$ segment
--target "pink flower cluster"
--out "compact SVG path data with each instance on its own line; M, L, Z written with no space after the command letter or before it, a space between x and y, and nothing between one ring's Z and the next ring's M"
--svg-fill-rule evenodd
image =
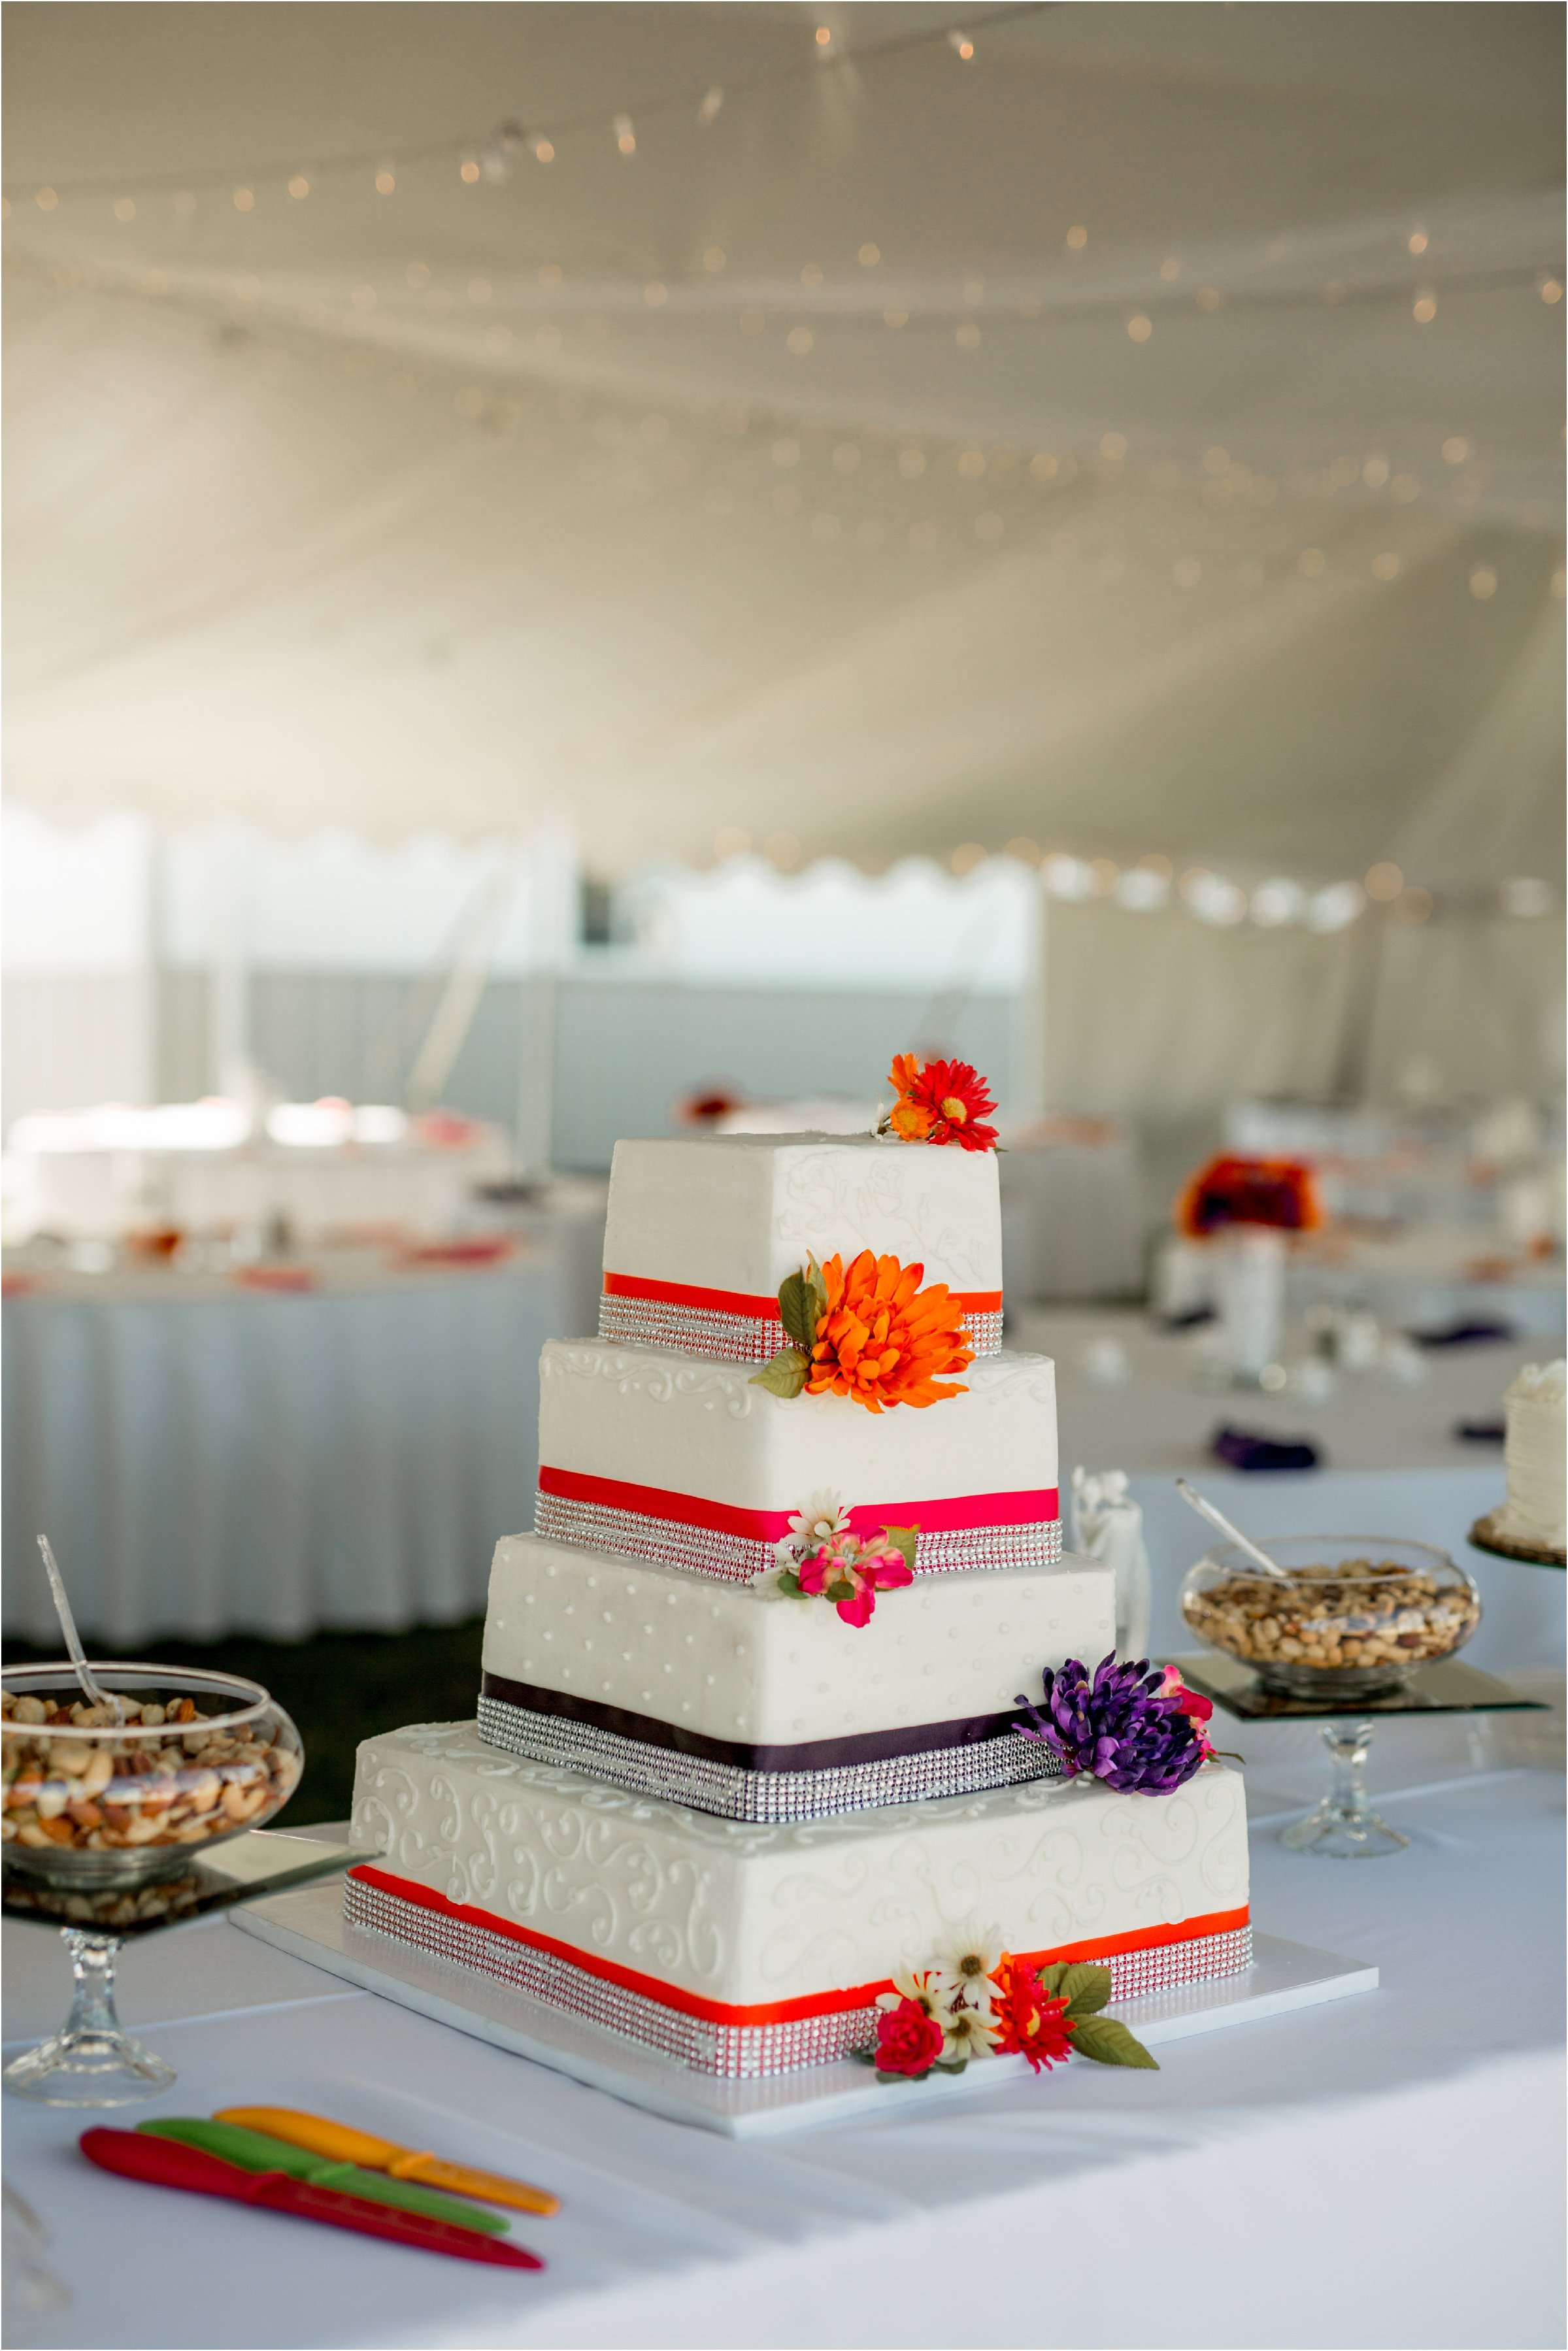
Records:
M849 1531L840 1531L802 1557L795 1571L802 1595L825 1596L835 1602L840 1618L857 1629L868 1623L874 1610L877 1592L907 1586L914 1581L911 1566L902 1552L888 1541L885 1533L862 1541Z

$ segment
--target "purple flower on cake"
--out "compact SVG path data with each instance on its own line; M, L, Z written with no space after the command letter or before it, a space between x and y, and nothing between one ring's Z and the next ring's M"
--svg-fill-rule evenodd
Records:
M1029 1719L1018 1725L1024 1737L1042 1740L1060 1759L1068 1778L1090 1773L1118 1792L1171 1793L1191 1778L1205 1761L1205 1745L1184 1702L1189 1694L1169 1687L1166 1674L1145 1659L1118 1663L1113 1653L1103 1658L1091 1677L1083 1663L1069 1658L1061 1669L1043 1671L1043 1701L1037 1705L1020 1693L1018 1701Z

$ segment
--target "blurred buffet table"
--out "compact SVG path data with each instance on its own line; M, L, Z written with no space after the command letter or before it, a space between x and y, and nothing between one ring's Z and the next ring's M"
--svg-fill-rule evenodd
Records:
M57 1638L34 1540L47 1531L67 1571L79 1620L101 1649L137 1652L162 1633L196 1640L238 1632L296 1639L319 1627L393 1630L482 1611L495 1539L529 1521L535 1481L538 1351L545 1340L591 1326L602 1231L602 1187L581 1185L516 1207L508 1228L434 1240L317 1249L235 1266L205 1248L85 1271L68 1256L7 1259L4 1389L5 1629L41 1643Z
M894 2089L874 2118L740 2144L665 2121L342 1983L217 1921L131 1949L121 1960L121 2016L180 2068L180 2082L141 2114L205 2114L237 2102L298 2106L555 2189L563 2207L553 2220L517 2215L516 2237L547 2257L542 2275L516 2277L232 2207L184 2199L95 2172L76 2151L84 2117L29 2106L8 2116L7 2174L49 2232L42 2256L72 2301L7 2329L14 2346L566 2346L1033 2345L1298 2351L1303 2346L1550 2346L1562 2342L1562 1842L1559 1714L1473 1720L1391 1720L1379 1730L1384 1808L1412 1838L1408 1851L1369 1867L1321 1861L1285 1850L1262 1779L1291 1769L1261 1750L1301 1726L1248 1726L1253 1911L1265 1930L1379 1966L1376 1992L1161 2047L1158 2073L1077 2065L938 2102ZM68 1971L54 1936L6 1923L7 2054L57 2023ZM1296 1802L1322 1787L1321 1749ZM1477 1967L1504 1997L1476 1995Z
M1561 1341L1506 1342L1392 1353L1392 1361L1359 1372L1294 1364L1280 1394L1220 1385L1207 1369L1204 1332L1163 1332L1137 1311L1054 1311L1048 1309L1008 1319L1008 1343L1049 1353L1057 1360L1060 1456L1064 1516L1072 1468L1125 1469L1144 1514L1152 1579L1151 1646L1157 1655L1190 1646L1175 1604L1182 1574L1209 1546L1208 1532L1175 1491L1175 1478L1186 1476L1248 1532L1398 1535L1446 1549L1478 1582L1483 1619L1465 1656L1492 1671L1562 1657L1565 1581L1561 1574L1478 1552L1466 1542L1470 1525L1501 1500L1504 1486L1501 1437L1502 1394L1522 1363L1554 1353ZM1216 1461L1211 1440L1222 1424L1278 1439L1308 1438L1320 1457L1312 1469L1237 1472ZM1494 1435L1462 1437L1461 1425Z

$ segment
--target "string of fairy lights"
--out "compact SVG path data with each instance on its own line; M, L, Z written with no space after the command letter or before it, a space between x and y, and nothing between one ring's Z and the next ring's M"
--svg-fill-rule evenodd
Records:
M270 346L361 381L379 376L393 401L433 393L471 423L537 463L577 446L581 475L636 494L698 491L705 525L804 528L821 547L981 559L1002 545L1041 552L1055 569L1086 569L1097 589L1162 576L1177 596L1220 580L1246 597L1284 578L1302 583L1343 578L1349 559L1330 547L1304 544L1286 515L1269 559L1227 549L1217 535L1226 515L1345 497L1387 506L1392 522L1423 497L1423 475L1375 451L1270 472L1215 445L1183 463L1112 429L1079 454L872 427L852 432L760 403L705 401L674 405L698 456L669 447L674 420L664 409L632 415L633 402L514 372L465 381L461 362L423 357L372 337L374 305L364 300L336 321L321 303L266 307L259 279L242 277L220 287L177 287L167 271L118 270L67 259L47 266L13 254L10 270L57 287L172 308L212 326L227 351ZM1198 521L1186 529L1160 521L1131 542L1106 533L1103 518L1084 503L1096 490L1134 481L1163 495L1187 486ZM1467 436L1452 434L1430 454L1463 500L1479 496L1488 478ZM766 453L773 487L738 495L728 471L735 444ZM852 512L852 492L876 508L889 489L946 501L895 526L881 511ZM1394 544L1354 558L1382 585L1401 578L1411 559ZM1483 605L1499 591L1498 559L1477 560L1470 552L1464 575L1470 598ZM445 296L485 312L497 293L490 280L473 280ZM425 293L434 273L416 261L403 274L408 292ZM703 461L727 444L725 478Z
M806 54L753 72L601 107L528 120L508 117L483 136L457 135L402 146L401 165L385 147L339 153L313 163L272 162L196 171L60 177L31 188L9 183L4 191L7 206L29 199L46 214L66 200L108 198L117 219L133 219L138 197L168 194L179 214L194 212L198 189L228 190L235 211L254 211L259 188L270 183L303 202L322 181L361 177L383 197L396 193L399 170L434 164L455 165L464 185L503 184L525 159L548 169L576 139L608 146L628 162L638 152L638 124L668 120L706 131L717 120L727 100L759 93L828 70L854 74L916 50L948 51L961 65L971 62L988 31L1049 12L1060 0L1011 0L1011 4L954 19L945 26L907 28L881 40L851 46L831 23L817 22Z
M1184 913L1209 927L1223 930L1247 926L1264 932L1296 927L1322 935L1343 931L1372 912L1380 914L1397 928L1416 931L1437 917L1461 914L1532 919L1550 914L1561 901L1552 884L1536 877L1517 877L1496 885L1430 889L1413 882L1394 861L1379 860L1360 878L1310 883L1277 874L1248 886L1197 864L1179 865L1162 852L1150 852L1129 863L1041 849L1034 840L1020 835L997 852L974 841L958 844L945 861L954 876L964 881L1001 866L1034 870L1043 896L1061 904L1105 906L1131 914ZM787 876L803 864L799 837L779 830L756 841L743 830L728 826L715 835L714 864L720 868L758 856Z
M815 24L803 56L749 74L547 119L506 118L486 133L294 161L6 185L0 215L15 224L6 267L38 285L181 312L213 330L227 352L267 349L361 381L380 377L392 401L433 398L517 457L541 465L574 451L581 477L633 495L697 494L705 527L789 529L870 559L883 550L975 562L1021 544L1063 572L1086 570L1097 589L1162 577L1177 597L1222 580L1244 596L1286 579L1299 594L1357 564L1384 587L1402 578L1414 559L1398 543L1349 557L1282 527L1268 559L1224 549L1224 517L1320 499L1385 504L1393 522L1427 496L1434 468L1448 505L1477 505L1490 484L1488 459L1461 431L1446 434L1427 451L1303 452L1262 465L1224 448L1137 447L1116 427L1045 448L881 427L848 430L773 403L699 400L632 416L636 402L560 381L572 341L597 357L620 331L715 309L734 257L713 244L663 280L591 291L599 308L570 309L567 271L549 260L505 280L410 256L397 282L361 283L336 302L298 299L246 269L220 278L16 245L23 218L89 235L105 214L131 233L214 210L241 224L340 188L393 202L455 172L463 188L484 192L570 156L632 165L650 128L687 137L709 132L733 100L825 71L855 78L896 55L925 48L969 68L994 29L1044 12L1053 0L1027 0L852 48L830 22ZM1181 255L1163 256L1142 294L1099 292L1082 276L1052 298L961 277L949 288L863 298L885 258L880 244L862 238L844 279L808 258L794 287L742 303L733 327L750 342L779 335L792 360L806 361L836 334L873 332L975 355L1033 333L1117 329L1140 347L1219 313L1403 307L1415 330L1432 327L1447 300L1479 287L1554 306L1563 299L1563 269L1444 270L1420 223L1410 225L1399 265L1361 283L1196 285ZM1355 883L1239 882L1152 853L1125 867L1013 840L1002 853L1038 870L1042 891L1061 903L1101 901L1132 913L1179 907L1207 925L1340 930L1375 906L1408 927L1471 905L1528 917L1557 903L1549 885L1524 878L1490 893L1435 894L1384 863ZM1132 543L1105 533L1092 502L1096 489L1136 478L1162 494L1187 488L1200 515L1186 530L1160 520ZM472 313L476 351L415 355L393 339L426 319L444 331ZM1458 554L1469 599L1485 607L1505 584L1498 559L1470 550ZM776 478L738 493L731 475L737 444ZM1061 253L1080 266L1092 246L1089 224L1071 220L1061 231ZM783 871L800 862L799 843L777 832L760 846ZM894 486L901 499L940 499L906 520L876 510ZM957 875L976 872L994 852L966 841L947 860ZM720 861L752 846L731 828L714 843ZM703 459L724 447L726 479Z

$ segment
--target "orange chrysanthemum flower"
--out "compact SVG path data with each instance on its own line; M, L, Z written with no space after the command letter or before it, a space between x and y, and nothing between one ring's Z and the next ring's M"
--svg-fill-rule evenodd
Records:
M963 1386L941 1384L973 1363L974 1350L959 1303L940 1282L922 1290L923 1264L904 1267L894 1256L875 1257L867 1249L845 1267L839 1255L829 1259L820 1270L828 1304L818 1321L805 1392L850 1395L873 1412L899 1403L922 1407L963 1393Z
M997 1144L997 1128L983 1122L997 1108L985 1080L968 1063L943 1061L922 1064L914 1054L900 1054L894 1058L889 1078L898 1096L887 1123L903 1140L940 1144L955 1143L967 1151L990 1151Z

